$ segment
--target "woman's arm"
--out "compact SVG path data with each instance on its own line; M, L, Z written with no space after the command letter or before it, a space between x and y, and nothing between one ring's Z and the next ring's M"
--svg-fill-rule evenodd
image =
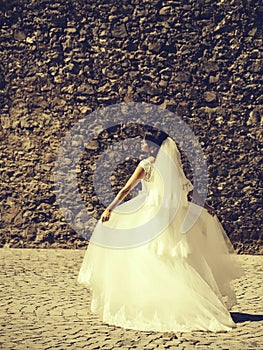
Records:
M137 166L137 167L134 172L125 185L118 193L114 199L107 208L106 208L101 217L102 222L108 221L110 217L112 210L118 206L121 202L128 194L139 182L144 176L144 170L141 166Z

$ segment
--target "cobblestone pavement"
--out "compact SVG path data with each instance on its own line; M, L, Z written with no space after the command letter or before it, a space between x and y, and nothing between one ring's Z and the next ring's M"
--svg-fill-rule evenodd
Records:
M238 299L238 304L232 311L232 315L238 326L229 332L214 333L210 332L198 332L169 334L128 330L103 324L89 311L90 303L89 291L84 287L77 284L76 278L85 252L84 250L63 250L18 249L2 248L0 252L0 272L1 276L0 305L1 326L0 333L0 348L4 350L47 349L150 349L232 349L242 350L251 349L263 349L263 318L262 301L263 297L262 282L262 276L263 256L254 256L242 255L238 257L241 261L246 271L246 276L235 283Z

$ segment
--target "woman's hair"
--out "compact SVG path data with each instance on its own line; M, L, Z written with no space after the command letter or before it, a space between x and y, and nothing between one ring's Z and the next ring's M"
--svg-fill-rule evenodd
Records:
M146 131L144 138L146 142L149 141L154 143L158 145L159 146L161 146L162 143L169 135L163 131L158 130L156 131Z

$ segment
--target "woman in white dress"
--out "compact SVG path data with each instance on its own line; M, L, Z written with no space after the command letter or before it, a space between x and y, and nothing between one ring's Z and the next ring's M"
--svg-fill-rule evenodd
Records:
M150 156L141 161L128 181L102 215L94 230L78 275L78 282L89 288L92 293L91 311L97 314L104 323L142 331L185 332L196 330L225 331L232 329L235 325L228 310L235 304L235 294L229 282L243 275L243 270L237 260L232 246L217 218L213 209L205 203L204 207L188 202L188 195L193 189L193 185L185 176L181 163L180 154L174 141L166 134L162 132L157 135L147 135L142 145L142 150L151 153L152 149L146 139L153 141L160 146L157 157ZM142 191L134 198L121 204L121 202L138 183L142 183ZM188 221L193 222L187 229L183 228Z

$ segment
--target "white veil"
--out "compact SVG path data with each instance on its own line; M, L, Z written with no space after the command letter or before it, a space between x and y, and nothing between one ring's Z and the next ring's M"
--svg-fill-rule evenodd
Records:
M163 141L156 158L155 163L155 169L159 176L155 176L153 182L153 188L163 193L163 201L162 206L169 208L178 208L181 206L187 206L187 196L189 192L193 190L193 186L191 182L187 179L183 170L181 160L180 153L175 143L172 138L168 137ZM161 198L161 195L158 197Z
M160 223L161 231L159 237L150 244L155 249L158 254L165 254L174 255L179 253L174 250L178 248L178 243L186 238L181 229L188 210L189 204L187 196L190 191L193 190L193 185L186 177L182 167L180 153L175 143L172 138L168 137L163 141L156 158L154 165L155 170L153 179L152 188L149 195L155 197L155 204L157 204L160 209L158 213L157 212L156 222ZM164 235L161 234L165 228ZM156 203L157 197L158 199L158 203Z
M155 164L155 175L153 181L152 187L155 194L155 198L158 198L158 205L160 209L157 215L156 221L161 222L160 228L168 228L163 236L159 235L151 244L157 254L162 255L177 255L186 256L189 252L186 237L185 223L190 217L190 230L203 208L195 205L193 207L198 209L194 216L194 220L191 216L191 204L188 200L188 193L194 189L194 187L190 180L186 177L183 169L179 150L172 138L168 137L163 142L156 157ZM216 215L210 218L215 221L215 225L220 232L220 236L222 240L222 251L230 253L234 253L234 249L230 240L226 234Z

